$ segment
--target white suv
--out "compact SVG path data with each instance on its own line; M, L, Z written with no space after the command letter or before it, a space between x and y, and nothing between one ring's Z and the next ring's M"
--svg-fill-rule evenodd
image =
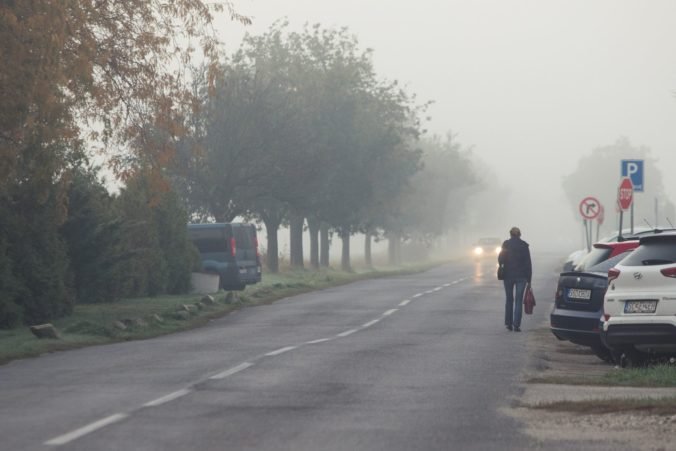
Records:
M604 320L601 336L603 342L617 356L623 355L629 366L641 365L651 353L676 353L676 233L665 233L641 238L639 247L608 272L609 286L604 298Z

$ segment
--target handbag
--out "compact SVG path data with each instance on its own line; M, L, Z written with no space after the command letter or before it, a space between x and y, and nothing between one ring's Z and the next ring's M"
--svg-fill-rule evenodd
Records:
M504 264L499 264L497 270L497 279L500 280L504 280Z
M536 304L535 298L532 289L530 282L526 288L524 292L524 297L523 301L524 311L527 314L533 314L533 309Z

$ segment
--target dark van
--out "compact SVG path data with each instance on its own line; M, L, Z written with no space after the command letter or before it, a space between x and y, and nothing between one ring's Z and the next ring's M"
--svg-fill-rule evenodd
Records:
M203 271L220 274L220 288L227 290L243 290L247 284L254 284L260 282L262 277L262 270L258 248L258 243L256 229L253 224L241 223L217 223L213 224L188 224L188 231L189 237L200 253Z

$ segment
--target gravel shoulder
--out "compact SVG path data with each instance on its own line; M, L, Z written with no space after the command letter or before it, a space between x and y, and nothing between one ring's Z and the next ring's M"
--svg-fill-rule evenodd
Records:
M544 322L536 329L529 331L528 346L531 360L522 377L523 392L504 413L520 420L524 425L524 432L547 449L642 450L665 450L672 449L676 434L676 415L658 415L637 411L619 413L587 414L583 412L560 412L534 407L561 401L584 401L610 399L614 400L676 397L676 388L614 387L556 384L533 382L554 378L561 380L603 375L610 371L623 371L601 361L586 348L557 340L548 330L548 323Z

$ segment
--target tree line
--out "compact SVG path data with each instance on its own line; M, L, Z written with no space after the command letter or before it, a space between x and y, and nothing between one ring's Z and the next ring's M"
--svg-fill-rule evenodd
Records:
M278 271L278 229L288 224L291 238L290 263L303 266L302 237L306 226L310 237L309 263L314 267L329 264L329 243L333 232L343 241L342 267L350 268L350 237L358 231L367 235L367 253L372 238L390 237L392 259L397 260L402 239L433 240L461 221L463 202L453 191L476 182L469 158L451 136L425 139L423 125L426 106L396 82L379 77L373 67L371 50L363 50L348 29L327 29L316 24L295 32L281 21L259 36L247 36L237 51L224 56L209 31L215 10L196 0L135 2L14 2L0 6L0 54L5 62L0 79L0 274L0 327L38 323L70 313L75 303L112 301L118 298L187 292L190 272L198 266L196 251L188 240L185 226L188 221L230 221L239 216L266 226L268 270ZM92 157L103 154L123 186L118 193L109 192ZM236 21L247 22L225 3L225 9ZM192 38L199 46L181 44L178 36Z

